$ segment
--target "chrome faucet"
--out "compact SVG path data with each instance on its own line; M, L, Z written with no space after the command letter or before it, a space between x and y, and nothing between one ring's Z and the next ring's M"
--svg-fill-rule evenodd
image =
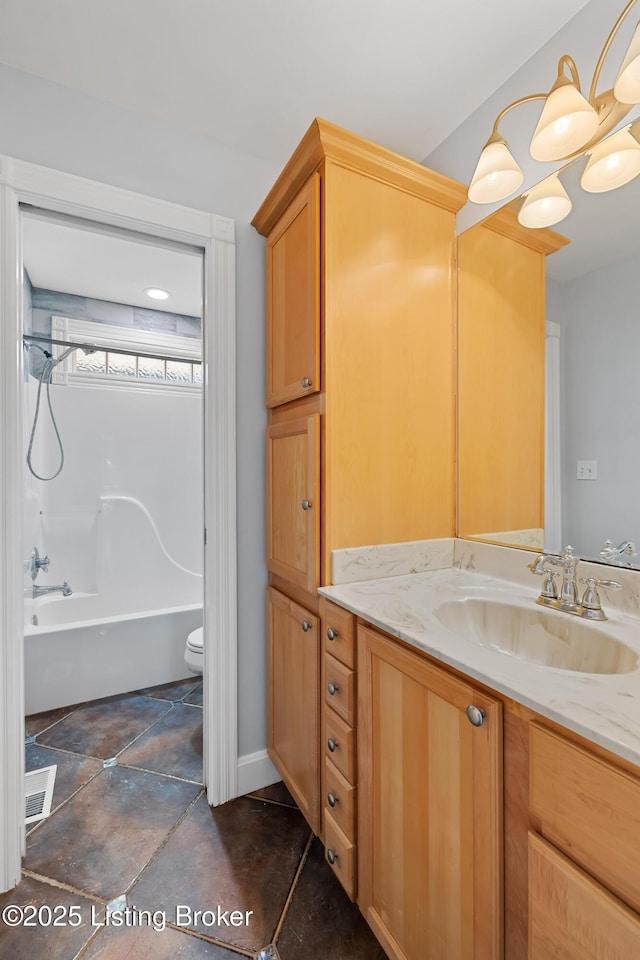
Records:
M604 545L599 554L602 560L612 563L628 563L630 559L638 555L634 543L629 540L623 541L616 547L611 540L606 540Z
M592 620L606 620L607 618L602 608L597 587L613 590L622 589L622 585L616 581L591 578L581 578L579 583L586 583L583 599L579 599L576 570L580 558L576 557L571 546L567 546L564 555L542 554L528 567L532 572L544 577L540 595L536 603ZM559 592L555 580L555 572L548 566L561 568L563 573L561 586Z
M63 584L54 586L38 586L34 584L32 588L32 598L35 599L44 595L56 592L61 592L64 597L72 596L72 590L66 580Z

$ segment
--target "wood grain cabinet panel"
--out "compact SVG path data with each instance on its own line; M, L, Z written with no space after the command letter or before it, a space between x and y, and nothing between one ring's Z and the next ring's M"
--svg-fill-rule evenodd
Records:
M355 718L355 672L330 655L325 654L325 703L327 707L334 710L349 724L353 725Z
M542 834L632 907L640 912L640 779L540 725L532 724L530 728L530 808Z
M267 238L266 252L267 296L267 407L273 407L320 390L320 186L318 174L314 174L291 203Z
M319 619L302 607L272 588L267 588L267 669L268 691L268 752L297 804L315 833L320 830L320 800L319 796L320 768L319 678L320 674L319 639Z
M323 639L325 651L351 668L355 668L355 631L354 627L355 619L353 614L323 598L321 602L321 613L323 625Z
M502 704L369 628L358 627L358 904L392 960L501 960L503 939L502 844ZM464 712L470 703L484 710L484 722L478 727L472 725Z
M320 456L319 451L320 436L319 415L312 416L270 425L267 431L267 565L269 570L297 586L312 592L317 588L319 573Z
M535 833L529 833L529 937L528 960L632 960L640 956L640 917Z

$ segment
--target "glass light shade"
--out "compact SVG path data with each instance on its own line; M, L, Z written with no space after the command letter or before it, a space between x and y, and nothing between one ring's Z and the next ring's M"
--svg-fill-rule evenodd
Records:
M640 172L640 144L627 129L619 131L596 146L590 153L589 160L581 178L581 186L585 191L595 193L604 192L618 188L634 179Z
M533 159L545 162L563 159L582 147L594 136L598 127L598 116L594 109L571 82L566 81L553 88L547 97L530 145L530 152Z
M634 104L640 102L640 22L636 28L633 38L626 54L614 85L614 96L621 103Z
M524 226L530 228L545 228L557 223L566 217L572 209L572 203L557 176L553 175L534 187L526 194L526 198L518 214L518 221Z
M522 171L510 152L505 141L497 140L486 145L481 154L468 191L468 199L475 203L490 203L499 201L504 199L519 189L524 179Z

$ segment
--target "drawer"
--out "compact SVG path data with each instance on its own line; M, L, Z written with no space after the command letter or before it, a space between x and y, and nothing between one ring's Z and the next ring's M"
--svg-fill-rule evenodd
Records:
M325 757L330 760L347 779L353 782L355 778L355 738L353 729L333 710L325 709L325 742L324 747Z
M321 606L324 644L325 651L335 657L350 668L355 668L355 642L354 615L340 607L325 600Z
M356 787L339 771L331 761L325 758L325 775L324 782L325 788L323 803L326 811L341 828L349 839L355 840L355 826L357 795Z
M334 710L348 723L353 725L355 717L355 672L347 667L337 659L327 654L325 658L325 703Z
M541 833L608 888L636 910L640 911L640 780L624 770L537 724L530 725L530 809Z
M326 811L325 818L325 858L340 881L351 900L355 900L356 891L355 874L355 858L356 846L342 831L330 813Z
M552 957L567 960L595 960L600 957L609 960L627 960L640 956L640 918L614 896L536 834L529 832L529 931L528 960L548 960Z

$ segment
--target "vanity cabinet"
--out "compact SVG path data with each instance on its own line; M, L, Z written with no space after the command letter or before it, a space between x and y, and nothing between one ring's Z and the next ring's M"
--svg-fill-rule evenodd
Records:
M267 589L267 673L268 695L268 752L281 772L294 799L314 832L320 832L319 774L319 664L318 655L319 633L319 618L272 587Z
M502 703L371 628L358 625L358 773L359 777L358 856L358 904L391 959L412 960L426 956L439 960L501 960L503 940L502 845ZM471 705L471 716L481 725L473 726L465 712Z
M331 582L331 551L363 545L454 535L455 398L454 393L454 270L455 214L467 199L463 185L321 120L315 120L252 221L266 239L267 397L267 559L270 585L315 616L319 611L317 587ZM269 690L269 753L296 800L301 792L272 724L278 716L279 695ZM309 767L317 770L316 796L320 793L321 741L309 741L307 726L291 724L289 752L314 755ZM340 696L327 707L331 722L351 741L355 727L346 719ZM326 666L317 631L313 632L317 681ZM283 660L273 659L270 684L282 691L286 682L279 674ZM319 730L322 698L319 685L312 698ZM327 823L344 832L330 811ZM353 784L344 766L335 768ZM318 813L308 820L318 830Z
M323 800L323 829L326 859L351 899L355 900L357 892L357 793L356 740L356 698L357 692L355 638L355 617L345 610L321 598L320 608L323 644L322 685L324 693L321 730L323 749L323 760L321 772L321 789Z
M532 830L529 834L529 960L560 956L569 960L599 959L618 960L640 956L640 830L640 777L534 721L529 728L529 799Z

